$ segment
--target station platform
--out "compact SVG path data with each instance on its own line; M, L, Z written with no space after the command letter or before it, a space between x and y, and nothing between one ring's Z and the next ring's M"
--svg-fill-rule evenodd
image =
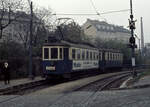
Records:
M20 85L33 82L44 80L44 78L39 77L35 77L33 80L29 78L25 78L19 79L10 80L10 84L5 85L4 82L5 81L0 81L0 90L5 89L11 87Z

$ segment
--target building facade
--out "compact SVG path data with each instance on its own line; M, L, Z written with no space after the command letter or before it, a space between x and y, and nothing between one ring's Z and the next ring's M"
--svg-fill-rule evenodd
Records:
M114 40L122 43L126 43L125 44L129 43L129 39L131 35L130 31L126 29L121 26L111 25L113 24L108 24L108 23L103 21L93 20L87 19L87 21L83 24L82 28L84 32L84 34L88 36L88 38L92 39L93 41L98 38L104 41Z
M12 41L22 44L25 42L27 42L29 40L30 30L30 15L23 12L18 12L16 13L12 13L14 14L10 16L11 20L13 20L7 27L3 29L2 38L0 38L0 43L5 42L3 41L9 42L7 41ZM43 25L41 23L40 21L37 17L33 17L33 33L36 32L37 28ZM9 23L9 19L7 15L6 13L6 15L1 22L2 22L3 25L5 25ZM15 16L19 16L19 17L15 19Z

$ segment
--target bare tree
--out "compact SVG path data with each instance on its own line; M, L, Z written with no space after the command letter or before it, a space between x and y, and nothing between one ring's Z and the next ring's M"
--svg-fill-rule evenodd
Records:
M29 23L17 23L17 26L13 29L17 32L16 33L14 36L22 43L23 43L24 49L27 50L28 48L28 44L30 32L28 31L30 31L28 25L29 27Z
M33 24L32 33L33 31L32 39L32 43L34 47L35 47L43 41L45 40L48 34L49 30L48 31L47 26L51 25L49 20L47 19L51 19L51 11L50 9L42 8L36 8L35 10L34 8L33 20ZM24 15L22 15L21 19L26 20L21 22L19 21L17 22L15 28L14 26L14 30L16 31L16 33L15 37L23 43L25 50L28 50L29 44L29 39L30 31L29 27L30 16L28 13L29 12L24 13ZM26 17L23 17L24 16Z
M83 37L82 29L81 28L79 24L78 26L78 24L74 22L71 22L67 24L62 24L59 26L58 27L55 32L55 35L62 39L66 40L70 40L76 42L81 42Z
M3 30L8 26L19 17L18 14L15 13L15 12L23 9L23 1L21 0L0 0L0 40L2 38L3 34Z

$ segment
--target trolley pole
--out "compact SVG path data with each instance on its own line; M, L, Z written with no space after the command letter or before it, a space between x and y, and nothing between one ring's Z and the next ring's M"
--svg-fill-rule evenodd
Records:
M129 24L131 32L131 36L129 40L130 44L129 44L132 51L132 59L131 57L132 65L132 69L133 77L137 76L136 75L135 66L136 66L135 61L135 48L137 48L137 44L136 46L135 41L134 33L135 27L135 23L133 14L132 1L133 0L130 0L130 10L131 14L130 15Z
M28 4L30 4L30 9L31 13L30 20L30 31L29 44L29 78L31 79L35 79L33 78L32 67L32 33L33 19L33 6L32 1Z

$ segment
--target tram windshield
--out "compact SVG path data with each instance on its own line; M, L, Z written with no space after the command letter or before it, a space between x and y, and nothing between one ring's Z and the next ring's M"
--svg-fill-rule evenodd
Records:
M51 59L58 59L58 48L51 48Z
M49 48L44 48L44 59L49 59Z

